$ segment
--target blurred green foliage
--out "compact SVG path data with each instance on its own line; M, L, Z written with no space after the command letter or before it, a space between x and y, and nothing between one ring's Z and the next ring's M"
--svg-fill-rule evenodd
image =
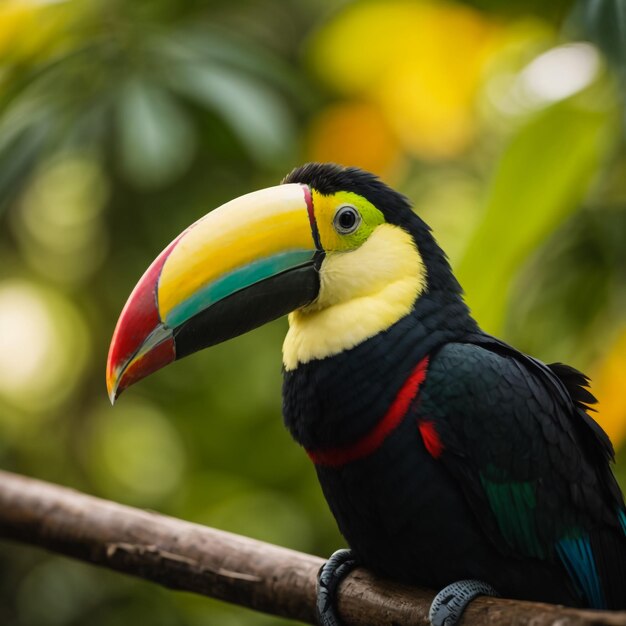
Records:
M544 109L520 129L503 152L489 189L482 220L474 232L458 268L458 277L466 290L471 308L485 326L500 330L505 313L509 294L503 286L510 285L528 256L540 241L568 216L576 211L588 190L590 182L607 150L607 134L612 127L609 107L590 108L571 98ZM501 235L509 230L507 238Z
M626 438L626 313L626 154L624 150L624 9L621 0L533 2L383 0L342 2L299 0L227 3L219 0L64 0L6 0L0 7L0 463L1 467L81 489L91 493L324 556L343 544L304 453L288 438L280 416L280 348L286 327L285 319L175 364L129 391L112 410L103 385L107 347L119 312L136 281L156 254L189 223L229 199L276 182L293 166L314 157L370 167L410 197L449 254L481 324L541 359L566 361L592 374L602 403L599 418L618 445ZM17 626L271 624L279 620L110 573L21 546L2 544L0 551L0 623Z

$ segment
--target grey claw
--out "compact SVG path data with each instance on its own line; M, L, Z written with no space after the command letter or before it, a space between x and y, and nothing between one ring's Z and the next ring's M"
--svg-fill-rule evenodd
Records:
M333 553L320 569L318 575L317 598L317 605L318 621L321 626L343 626L342 622L336 612L334 605L336 597L336 592L340 582L345 578L356 565L356 562L352 555L351 551L347 549L342 549Z
M499 595L491 585L478 580L466 580L462 581L458 581L447 586L436 595L431 605L429 612L429 619L432 626L455 626L459 621L463 612L469 603L476 597L480 595L497 596Z

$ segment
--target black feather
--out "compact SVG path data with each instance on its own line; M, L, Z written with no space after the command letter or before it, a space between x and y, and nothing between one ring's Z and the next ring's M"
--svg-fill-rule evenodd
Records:
M578 370L565 364L557 362L547 365L565 386L574 402L583 410L590 410L589 405L596 404L597 400L593 394L589 391L589 378L584 374Z

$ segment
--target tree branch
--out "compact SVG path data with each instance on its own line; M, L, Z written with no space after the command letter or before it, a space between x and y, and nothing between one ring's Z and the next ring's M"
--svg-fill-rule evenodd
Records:
M322 559L240 536L92 497L67 488L0 471L0 536L38 546L92 563L156 582L172 589L190 591L269 613L314 624L316 574L322 563ZM425 625L433 592L408 587L382 580L360 568L349 576L340 587L339 610L346 623L354 625ZM626 626L626 612L615 613L567 609L550 605L480 597L466 610L463 625L566 626Z

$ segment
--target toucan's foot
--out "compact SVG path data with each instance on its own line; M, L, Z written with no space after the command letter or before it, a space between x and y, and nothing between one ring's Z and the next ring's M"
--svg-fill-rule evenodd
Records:
M436 595L431 605L429 612L429 618L432 626L455 626L460 619L463 612L469 603L475 598L480 595L486 595L495 597L499 595L492 586L484 582L477 580L465 580L458 581L447 586Z
M336 592L340 583L357 565L350 549L340 549L332 554L331 556L321 568L318 574L317 597L317 607L318 619L320 626L342 626L342 622L338 616L335 608L336 602Z

